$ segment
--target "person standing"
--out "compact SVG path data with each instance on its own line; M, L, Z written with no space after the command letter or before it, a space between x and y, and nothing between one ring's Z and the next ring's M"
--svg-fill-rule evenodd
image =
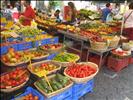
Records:
M106 22L106 19L109 13L111 13L110 5L111 7L110 3L107 3L106 6L107 7L102 10L102 21L105 22Z
M124 32L128 35L126 36L130 39L128 40L133 40L133 2L129 4L129 10L125 12L124 17L124 25L125 23Z
M24 5L26 8L24 12L23 14L22 12L22 16L21 14L20 18L22 25L27 26L31 26L31 22L35 17L35 13L31 6L30 5L30 1L26 0L25 2L24 0Z

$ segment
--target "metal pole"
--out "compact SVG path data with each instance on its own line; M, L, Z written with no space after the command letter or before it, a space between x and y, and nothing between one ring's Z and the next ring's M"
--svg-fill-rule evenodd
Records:
M127 0L125 0L124 6L124 10L123 15L121 28L121 34L122 36L124 25L124 14L126 10L127 2Z

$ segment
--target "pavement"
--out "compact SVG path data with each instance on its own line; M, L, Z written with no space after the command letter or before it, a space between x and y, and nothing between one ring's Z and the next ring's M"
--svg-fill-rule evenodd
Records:
M107 70L106 67L102 68L95 78L95 82L94 91L91 93L86 94L85 96L80 99L81 100L133 100L133 64L125 68L121 71L118 73L109 74L104 70ZM114 76L115 77L110 77L110 76Z

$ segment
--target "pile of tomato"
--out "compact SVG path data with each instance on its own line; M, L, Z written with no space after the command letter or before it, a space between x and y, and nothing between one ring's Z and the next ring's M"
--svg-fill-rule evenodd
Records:
M35 96L31 93L22 97L19 98L22 100L39 100L39 97L37 96Z
M0 88L14 87L19 85L25 82L28 76L27 73L26 73L19 77L16 77L20 74L24 72L23 71L27 70L25 69L16 68L15 70L11 71L11 72L4 75L0 76L0 81L1 79L0 84Z
M72 77L79 78L84 78L89 76L95 73L96 73L96 69L88 65L84 64L72 64L69 66L68 67L65 71L65 73Z

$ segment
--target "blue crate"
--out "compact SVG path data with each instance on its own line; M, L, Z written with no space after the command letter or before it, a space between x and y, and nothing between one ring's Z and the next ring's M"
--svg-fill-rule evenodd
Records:
M27 87L26 91L22 94L18 96L16 98L10 99L12 100L16 100L14 99L30 94L28 93L32 93L34 96L38 96L39 98L39 100L45 100L43 95L41 94L36 90L31 87Z
M47 39L47 44L55 44L59 42L59 38L57 37L53 37L55 38L51 38Z
M42 40L41 41L41 45L46 45L47 44L47 40L49 39L44 39Z
M33 48L32 47L32 42L22 42L24 43L19 43L18 45L18 49L19 51L29 49Z
M39 42L41 41L35 41L33 42L32 43L32 47L35 48L39 46Z
M73 92L74 94L83 89L85 88L83 87L93 87L94 83L94 79L91 80L84 84L74 84L73 87Z
M15 51L18 51L18 44L11 44L8 46L8 50L10 48L14 48Z
M77 100L87 93L94 91L93 90L94 84L94 80L93 79L89 81L85 84L74 84L72 90L72 100Z
M43 99L48 100L70 100L66 98L72 97L72 87L70 87L70 88L59 94L50 98L46 98L46 97ZM71 98L71 100L72 100L72 99Z
M47 57L47 60L51 60L59 53L55 53L50 55Z
M8 47L6 46L2 46L0 47L1 53L0 52L1 56L2 54L6 54L8 51Z

